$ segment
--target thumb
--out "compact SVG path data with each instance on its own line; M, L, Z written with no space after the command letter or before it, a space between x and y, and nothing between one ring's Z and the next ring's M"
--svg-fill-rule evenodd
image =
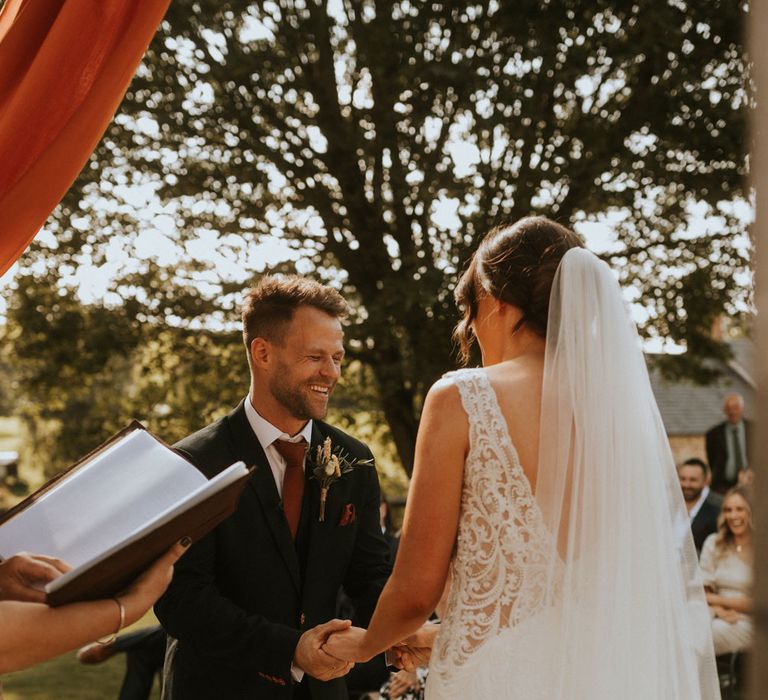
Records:
M161 556L158 561L167 566L171 566L187 551L192 541L188 538L184 538L176 543Z

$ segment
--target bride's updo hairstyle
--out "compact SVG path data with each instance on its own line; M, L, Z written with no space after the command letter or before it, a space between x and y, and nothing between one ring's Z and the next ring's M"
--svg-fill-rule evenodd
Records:
M585 247L580 237L569 229L542 216L526 217L511 225L504 225L494 228L484 237L461 278L454 293L456 304L464 314L454 331L453 337L459 348L459 358L464 365L468 362L472 345L475 339L472 324L477 312L478 300L486 294L520 309L523 315L515 330L524 325L542 337L546 337L550 293L556 271L563 256L572 247Z

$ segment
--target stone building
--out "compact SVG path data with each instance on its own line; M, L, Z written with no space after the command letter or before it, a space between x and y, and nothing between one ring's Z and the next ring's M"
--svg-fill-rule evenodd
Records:
M756 385L753 372L754 347L750 340L740 339L729 343L733 353L733 358L721 366L722 378L710 385L700 386L684 380L670 381L664 378L651 362L650 376L653 389L677 464L691 457L706 459L704 436L708 429L725 419L722 412L723 398L730 393L740 393L745 399L745 418L753 418L756 398Z

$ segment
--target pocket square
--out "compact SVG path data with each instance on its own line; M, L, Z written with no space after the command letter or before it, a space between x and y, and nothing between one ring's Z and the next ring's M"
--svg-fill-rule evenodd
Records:
M356 514L355 505L351 503L347 503L344 507L341 517L339 521L338 526L346 526L354 523L356 518Z

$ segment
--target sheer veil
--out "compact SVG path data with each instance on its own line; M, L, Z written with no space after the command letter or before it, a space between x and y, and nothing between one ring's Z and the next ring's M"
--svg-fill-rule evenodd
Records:
M543 586L557 620L549 666L552 672L540 697L585 700L615 698L623 700L712 700L720 697L710 630L710 621L687 516L665 431L653 396L637 332L628 315L618 283L607 266L586 249L573 248L563 257L553 284L547 332L536 497L549 531L557 534L557 550Z

